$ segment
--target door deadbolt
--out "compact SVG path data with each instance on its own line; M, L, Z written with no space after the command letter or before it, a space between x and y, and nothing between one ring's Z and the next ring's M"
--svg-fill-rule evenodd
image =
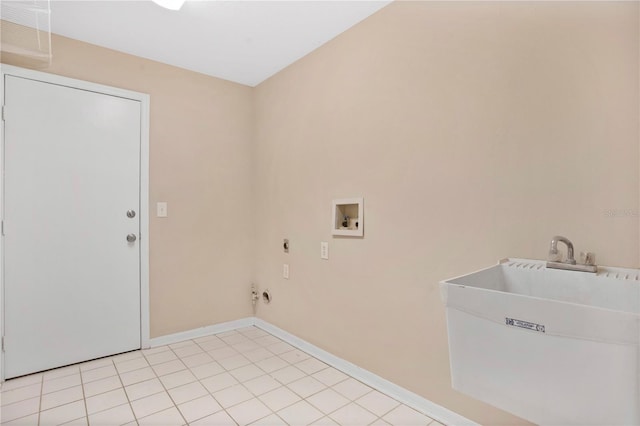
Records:
M131 243L136 241L136 237L137 238L135 234L128 234L126 238L127 242Z
M128 218L134 218L136 216L136 212L133 210L128 210L126 214Z

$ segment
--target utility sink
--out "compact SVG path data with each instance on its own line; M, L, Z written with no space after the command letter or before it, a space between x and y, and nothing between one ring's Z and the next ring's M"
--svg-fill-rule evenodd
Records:
M454 389L538 424L557 425L640 425L640 270L598 266L596 274L548 268L543 260L504 259L497 265L466 275L441 282L441 294L446 307L452 382Z

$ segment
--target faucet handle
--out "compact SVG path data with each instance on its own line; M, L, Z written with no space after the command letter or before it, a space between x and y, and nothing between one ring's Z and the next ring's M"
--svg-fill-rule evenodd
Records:
M589 252L581 252L580 259L581 257L581 263L582 263L586 265L595 265L595 253Z

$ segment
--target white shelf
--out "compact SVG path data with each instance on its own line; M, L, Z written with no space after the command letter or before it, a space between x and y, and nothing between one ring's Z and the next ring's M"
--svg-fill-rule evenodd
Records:
M332 235L363 237L364 220L363 197L358 198L336 199L332 201L332 222L331 227Z

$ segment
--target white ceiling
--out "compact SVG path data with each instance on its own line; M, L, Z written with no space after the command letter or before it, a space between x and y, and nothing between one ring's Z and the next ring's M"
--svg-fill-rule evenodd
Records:
M180 11L169 11L148 0L140 1L81 1L51 0L51 29L54 33L135 55L251 86L256 85L312 51L388 4L391 0L327 1L219 1L187 0ZM55 59L55 45L52 52Z

